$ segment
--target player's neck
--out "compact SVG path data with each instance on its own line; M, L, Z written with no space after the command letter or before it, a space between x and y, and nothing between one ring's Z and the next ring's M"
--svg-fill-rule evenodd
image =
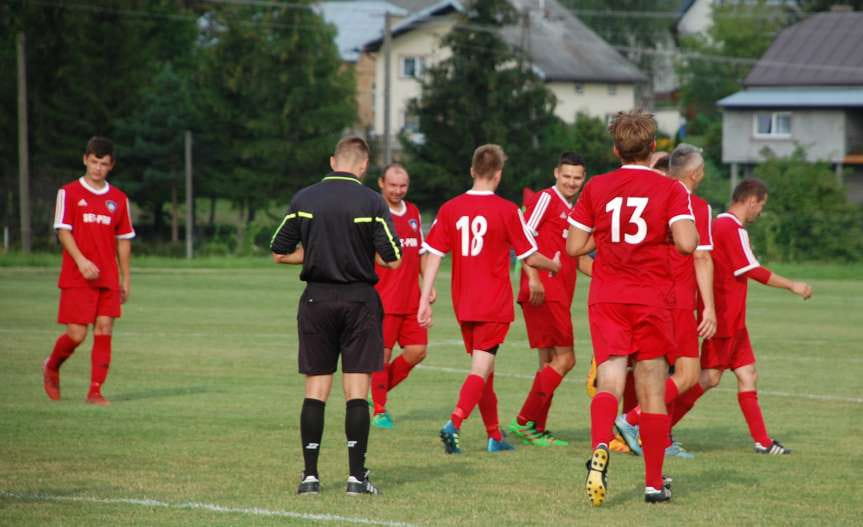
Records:
M471 190L475 191L486 192L490 192L494 193L496 190L496 185L493 179L488 179L474 178L473 185Z
M400 215L404 213L406 209L406 204L403 199L396 202L394 202L387 200L388 206L391 212Z
M733 204L726 212L736 217L741 224L745 226L749 223L746 219L745 211L741 207L737 207Z
M91 187L97 190L103 189L108 184L105 178L98 180L93 179L89 175L85 173L84 177L84 181Z

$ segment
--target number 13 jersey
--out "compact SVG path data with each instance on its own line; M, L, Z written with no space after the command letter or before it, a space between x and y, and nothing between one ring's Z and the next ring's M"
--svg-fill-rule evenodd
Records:
M694 221L688 193L678 182L644 166L636 165L624 165L620 169L589 179L569 217L569 223L574 227L593 234L597 246L588 302L591 305L601 303L635 304L671 308L675 307L675 301L669 247L672 243L670 225L679 220Z
M510 322L514 320L513 297L510 279L510 248L514 249L517 258L522 259L535 252L537 247L524 222L523 216L515 204L488 191L477 191L471 190L442 204L424 244L426 250L439 256L452 252L451 294L456 317L461 322L471 321Z

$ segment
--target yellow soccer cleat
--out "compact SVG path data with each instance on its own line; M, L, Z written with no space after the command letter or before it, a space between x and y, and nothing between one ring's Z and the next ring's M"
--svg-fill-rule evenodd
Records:
M587 394L591 399L595 396L597 392L597 366L594 358L592 361L591 367L588 373L586 385Z
M587 460L586 467L588 472L585 484L585 488L588 499L594 507L599 507L604 502L607 492L607 471L610 458L608 448L604 445L599 445L593 452L591 459Z

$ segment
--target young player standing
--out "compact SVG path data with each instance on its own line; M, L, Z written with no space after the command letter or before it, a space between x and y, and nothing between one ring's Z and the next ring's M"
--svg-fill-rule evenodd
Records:
M588 310L594 354L597 363L598 393L591 401L591 430L593 453L587 464L588 473L585 486L589 500L595 506L602 505L607 491L608 446L613 437L613 426L626 378L628 357L634 355L636 388L642 411L641 422L645 467L645 500L649 502L667 501L671 497L662 474L665 447L670 428L664 398L667 371L666 352L674 346L672 311L674 304L674 287L668 262L669 234L680 253L689 254L695 250L698 239L686 189L676 182L647 167L651 152L655 150L656 123L650 114L633 111L618 114L609 126L614 142L614 151L624 164L620 169L592 178L585 186L570 216L567 252L574 257L588 252L591 234L595 240L596 252L588 303Z
M704 163L700 149L682 142L669 156L669 176L679 181L689 193L700 242L693 255L682 255L671 247L669 250L675 289L674 327L676 344L667 355L668 362L674 366L674 374L666 380L665 399L668 409L672 408L676 398L697 383L699 376L699 337L710 339L716 331L716 317L713 295L713 265L710 253L713 249L711 233L712 212L710 206L702 199L693 193L704 178ZM641 409L637 406L615 420L615 426L634 454L641 455L641 448L638 442L638 431ZM688 458L694 457L678 444L669 442L664 455ZM700 324L695 321L696 297L700 297L703 308L700 315Z
M746 304L748 279L753 279L769 286L786 289L806 300L812 296L812 289L808 284L787 279L761 266L754 256L745 227L759 217L767 201L768 189L764 183L756 179L749 179L741 182L733 191L732 203L727 212L718 215L713 224L713 261L715 270L713 286L718 324L714 338L703 342L701 353L701 374L699 382L677 400L673 411L672 422L676 423L692 408L696 400L708 390L718 385L724 371L731 368L737 379L739 404L753 439L755 452L763 454L790 454L790 450L768 435L757 395L755 359L746 324Z
M556 273L560 268L559 257L552 261L539 253L516 205L496 195L506 158L502 149L497 144L479 146L474 153L471 167L472 189L444 203L441 207L424 246L429 253L425 272L417 320L423 328L430 326L432 321L431 301L434 281L442 259L449 252L453 254L451 289L454 310L459 323L466 350L472 357L471 371L462 385L458 402L449 420L439 432L447 454L460 453L459 432L462 423L478 404L489 439L486 449L490 452L511 450L512 446L503 440L499 425L496 395L493 388L495 356L507 333L514 316L512 289L509 274L509 252L512 247L519 258L529 265Z
M102 396L101 389L107 376L111 359L113 320L121 316L121 304L128 300L131 287L130 265L131 255L131 240L135 235L131 220L128 200L125 194L107 182L107 177L115 165L113 142L103 137L93 137L88 142L82 161L86 169L84 176L62 187L57 193L54 226L63 249L61 271L58 284L60 291L58 322L66 325L66 332L57 339L51 354L43 363L44 390L51 400L60 400L59 369L86 337L89 324L93 325L94 338L91 359L91 383L86 399L87 403L105 406L110 402Z
M537 349L539 356L539 366L530 391L518 415L509 425L509 430L525 443L540 446L566 446L568 442L555 438L545 427L555 390L575 364L573 327L570 312L578 269L590 276L592 260L589 256L582 256L577 260L563 259L559 274L540 272L528 265L523 265L518 301L522 309L530 346ZM572 208L572 201L584 183L586 175L584 160L572 151L561 155L554 171L555 185L536 193L527 208L527 227L535 237L540 253L553 255L564 253L568 228L567 219Z
M389 207L397 235L402 241L402 263L397 269L376 265L375 270L380 279L375 287L380 295L384 311L383 325L384 357L385 368L373 374L371 380L371 390L374 407L373 426L384 429L392 429L393 423L390 415L386 408L388 392L406 379L413 368L425 358L428 340L427 329L419 325L416 318L420 296L419 279L425 262L421 216L418 208L404 199L409 189L409 175L401 164L392 164L386 168L378 181L383 196ZM402 354L390 361L392 352L397 342L403 349Z

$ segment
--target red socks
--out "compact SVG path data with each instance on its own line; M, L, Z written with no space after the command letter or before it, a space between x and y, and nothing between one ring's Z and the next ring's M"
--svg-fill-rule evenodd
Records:
M400 355L390 362L386 369L388 376L388 389L391 390L408 377L409 373L413 369L415 365L410 363L401 355Z
M465 380L461 388L458 402L451 416L451 420L456 428L460 428L463 421L468 418L471 413L482 397L485 382L481 376L473 374L469 374Z
M613 430L613 424L617 414L618 402L617 398L612 394L608 392L599 392L593 398L590 407L592 448L594 449L601 443L608 445L614 437Z
M64 332L56 341L52 352L47 362L46 367L53 370L58 370L63 363L72 355L78 344L65 333Z
M92 369L91 372L91 380L90 393L99 393L101 386L104 382L108 373L111 360L111 335L94 335L94 339L91 360Z
M529 421L537 422L547 411L546 406L550 407L550 401L556 389L562 381L563 377L550 366L545 366L536 374L532 388L517 418L517 422L522 425Z
M758 400L757 391L738 392L738 401L750 431L753 440L766 447L771 445L772 441L767 434L766 428Z
M669 410L669 415L672 404L679 395L678 387L670 377L666 380L665 389L665 403ZM629 424L635 426L639 425L641 410L640 406L636 406L624 415Z
M385 412L388 389L388 369L386 366L385 368L372 374L371 379L371 391L374 408L374 414L377 415Z
M662 489L663 485L662 469L668 437L670 433L670 418L666 415L662 414L642 413L640 424L640 435L642 439L642 444L645 467L645 486L649 486L655 489Z
M517 423L523 427L527 422L531 420L528 416L531 415L533 400L533 394L540 390L540 376L541 370L536 372L531 388L520 411L516 418Z
M544 407L541 412L540 416L536 418L535 425L535 429L539 432L544 432L546 428L547 419L549 414L550 409L554 395L553 392L547 399L546 403Z
M626 413L628 412L638 405L637 394L636 392L634 375L633 371L628 371L623 396L623 405L622 412Z
M705 393L703 388L697 382L694 386L675 399L671 414L671 427L673 427L691 410L697 400Z
M478 404L481 415L488 437L498 441L503 440L499 424L498 407L498 403L493 384L494 380L494 373L492 372L486 380L485 383L482 396Z

